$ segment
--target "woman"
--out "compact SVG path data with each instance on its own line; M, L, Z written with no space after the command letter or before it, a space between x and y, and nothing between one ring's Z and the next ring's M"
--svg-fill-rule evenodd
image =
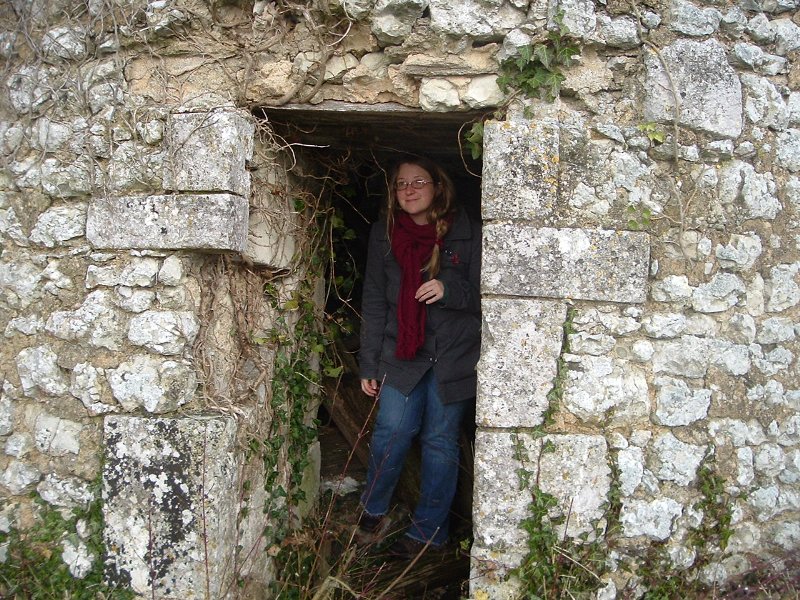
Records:
M365 394L380 401L371 443L367 480L361 499L364 511L359 521L360 539L376 540L387 530L390 501L413 438L418 434L421 446L421 490L409 529L389 549L390 554L407 557L415 555L427 545L440 548L448 538L449 510L457 487L459 426L463 415L474 401L476 390L476 368L480 347L480 297L479 288L481 237L480 226L454 205L454 186L437 164L420 157L406 157L390 172L386 217L371 227L363 293L360 362L361 387Z

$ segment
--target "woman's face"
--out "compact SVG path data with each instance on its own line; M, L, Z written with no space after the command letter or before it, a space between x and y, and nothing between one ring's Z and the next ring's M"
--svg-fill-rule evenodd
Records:
M436 192L436 188L431 175L427 170L413 164L405 163L399 166L396 182L398 186L395 191L398 202L402 210L411 216L414 222L420 225L428 224L428 214ZM411 183L425 181L420 189L415 188Z

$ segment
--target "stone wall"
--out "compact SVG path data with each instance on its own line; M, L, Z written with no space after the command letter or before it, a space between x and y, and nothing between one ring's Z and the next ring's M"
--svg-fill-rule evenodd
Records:
M289 147L248 114L251 107L288 103L389 103L433 112L503 108L485 127L483 192L484 244L484 347L479 369L472 593L475 598L513 597L518 584L504 577L528 552L521 524L529 512L517 469L538 465L537 486L558 499L568 537L577 539L608 524L605 504L617 497L619 521L603 582L605 598L637 588L636 565L649 547L661 543L678 571L699 563L691 533L701 520L698 470L708 464L724 479L733 515L729 545L714 550L700 577L714 583L749 568L751 556L779 556L800 546L800 451L797 372L798 216L800 201L800 29L796 0L731 0L597 3L568 0L346 0L312 3L110 0L11 1L0 8L3 95L0 101L0 235L0 324L6 339L0 348L3 530L28 527L34 518L29 491L60 509L89 503L102 471L110 578L157 597L223 595L232 574L270 573L258 560L243 565L236 545L257 550L270 542L238 518L243 497L227 484L260 481L267 475L241 460L240 444L253 429L279 438L285 431L269 428L272 369L279 346L253 346L241 337L274 329L279 305L255 291L275 281L279 298L290 298L306 278L302 247L303 217L290 199L309 184ZM554 104L519 98L509 107L496 81L500 63L557 26L560 20L582 48ZM68 536L64 556L76 578L93 559ZM269 503L269 489L248 502Z

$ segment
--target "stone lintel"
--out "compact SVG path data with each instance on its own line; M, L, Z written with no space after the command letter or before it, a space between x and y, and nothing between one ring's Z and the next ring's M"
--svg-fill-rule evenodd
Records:
M444 55L433 55L425 53L409 54L401 65L401 72L412 77L476 76L486 74L497 74L498 65L489 52L484 51L484 47L458 55L449 53Z
M497 122L489 120L484 127L484 153L482 177L482 212L484 219L519 219L530 220L551 216L556 206L559 175L559 127L557 119L548 118L534 121L518 120Z
M646 287L649 264L649 237L647 233L612 230L539 228L518 223L498 222L484 225L482 288L484 294L508 295L628 303L643 303L646 299Z
M199 194L195 195L163 195L107 197L93 199L88 208L86 232L87 238L96 248L119 249L189 249L243 251L247 243L248 203L245 198L230 194Z
M239 462L236 450L236 421L228 417L151 418L126 416L110 416L105 419L104 434L107 459L103 469L104 541L108 554L106 558L106 576L110 583L129 587L137 594L165 598L221 598L236 575L230 568L236 544L236 524L239 496Z
M471 585L472 589L495 588L510 570L519 565L527 553L527 535L520 525L530 514L528 508L532 500L530 486L538 484L540 490L555 497L559 514L569 517L556 533L560 538L565 535L573 539L585 533L592 535L604 514L603 505L610 489L611 477L607 445L604 436L575 434L538 436L532 433L479 430L476 437L473 523L474 538ZM528 482L520 481L520 469L532 473ZM545 444L550 448L543 452Z
M549 403L547 397L557 373L557 360L562 348L563 326L566 316L566 304L559 301L525 299L497 299L485 298L482 303L483 323L483 350L478 368L478 391L476 421L478 425L490 427L536 427L542 425Z

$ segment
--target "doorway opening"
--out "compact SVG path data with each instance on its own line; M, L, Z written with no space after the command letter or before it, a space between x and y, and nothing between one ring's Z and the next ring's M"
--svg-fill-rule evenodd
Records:
M481 160L473 160L460 141L472 122L486 116L481 112L429 113L392 104L358 105L339 102L324 102L315 106L303 105L256 109L254 113L296 153L303 155L303 164L317 164L324 173L335 164L336 178L329 186L328 201L342 224L334 230L334 258L330 279L341 277L347 280L347 298L339 296L336 285L327 285L326 314L345 313L350 324L338 342L344 370L340 378L326 388L326 395L319 413L323 479L348 477L363 484L365 475L369 430L363 426L370 419L373 402L361 391L357 364L362 276L365 266L370 226L378 220L385 203L387 170L401 156L407 154L426 156L441 165L455 184L458 202L473 219L480 220ZM453 538L471 537L472 473L472 448L475 418L473 413L465 417L462 441L462 466L458 489L451 515ZM413 454L395 493L395 501L413 509L418 488L419 473Z

